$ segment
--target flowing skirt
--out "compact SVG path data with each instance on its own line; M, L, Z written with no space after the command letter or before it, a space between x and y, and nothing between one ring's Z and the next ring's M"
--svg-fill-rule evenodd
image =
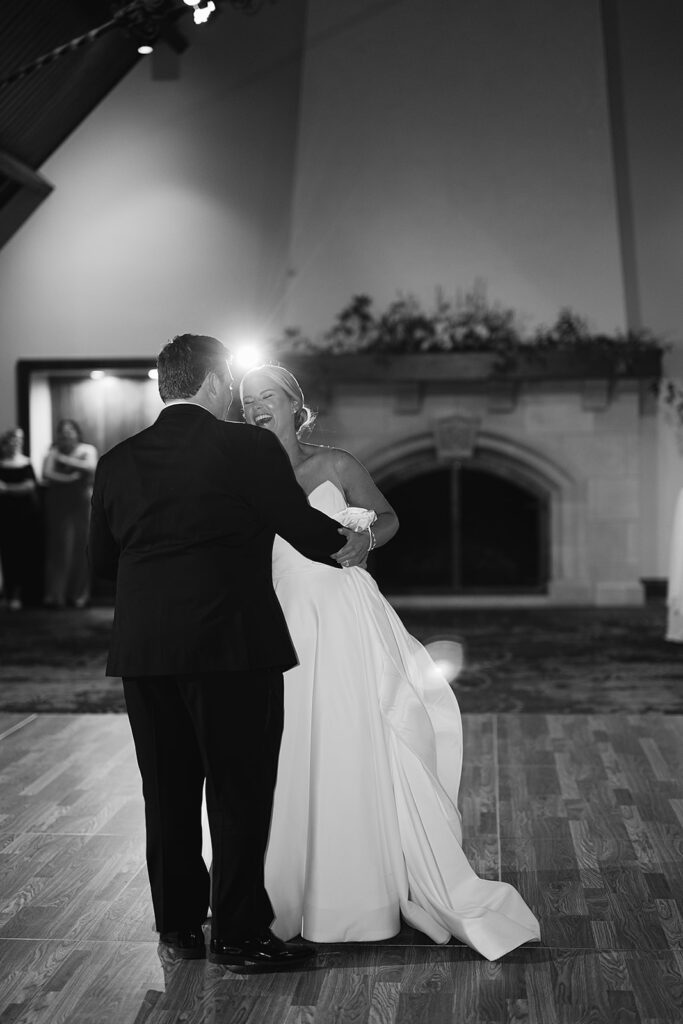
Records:
M276 587L301 664L285 674L285 724L266 867L266 884L277 915L272 930L284 940L299 935L316 942L375 941L391 937L400 930L400 918L441 944L454 936L492 960L540 936L538 921L515 889L505 882L479 879L463 854L461 820L457 805L463 751L461 718L455 696L422 645L409 634L368 573L360 568L340 570L310 563L310 570L288 573L276 580Z

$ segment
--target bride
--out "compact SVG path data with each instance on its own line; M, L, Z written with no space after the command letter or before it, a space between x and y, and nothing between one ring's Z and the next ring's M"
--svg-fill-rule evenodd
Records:
M439 944L455 936L492 961L540 935L538 922L517 891L507 883L478 879L462 851L461 819L457 806L462 760L462 726L456 698L423 647L408 633L363 566L370 548L387 542L398 529L397 517L362 465L344 450L305 443L299 437L312 418L297 380L286 368L267 364L247 372L239 388L246 422L274 432L285 448L311 505L356 530L356 543L342 570L307 560L279 536L273 548L273 579L299 659L299 666L285 673L285 722L265 871L266 885L276 913L272 931L284 940L299 935L316 942L375 941L395 936L404 920Z

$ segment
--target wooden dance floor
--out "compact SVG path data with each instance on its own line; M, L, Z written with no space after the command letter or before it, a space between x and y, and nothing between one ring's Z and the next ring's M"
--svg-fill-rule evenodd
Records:
M441 947L408 930L385 943L323 946L313 968L288 974L240 974L203 962L160 962L144 865L140 785L126 718L118 715L28 715L0 713L0 1024L214 1024L446 1024L524 1024L681 1024L683 1017L683 718L675 716L579 715L465 715L465 770L461 793L467 851L481 875L504 878L518 887L541 921L543 941L491 964L458 943Z

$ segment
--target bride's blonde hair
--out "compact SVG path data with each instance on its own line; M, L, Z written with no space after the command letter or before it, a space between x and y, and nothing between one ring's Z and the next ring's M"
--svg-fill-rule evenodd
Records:
M244 374L240 383L240 400L243 407L244 384L248 377L257 373L266 377L284 390L287 395L297 403L297 409L294 419L296 433L298 437L312 429L317 415L305 403L305 398L302 389L293 373L281 365L273 364L264 364L250 369Z

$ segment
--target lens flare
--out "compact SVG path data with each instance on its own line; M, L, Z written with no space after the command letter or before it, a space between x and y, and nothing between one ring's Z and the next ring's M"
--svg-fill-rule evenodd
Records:
M206 23L210 17L212 13L216 10L216 6L213 0L199 0L198 4L194 5L193 14L193 18L195 25L200 25Z
M234 351L234 362L237 369L243 372L263 362L264 358L261 350L255 345L249 343L237 346Z
M449 638L435 638L425 644L425 648L432 659L438 672L451 684L455 682L464 665L464 647L462 643Z

